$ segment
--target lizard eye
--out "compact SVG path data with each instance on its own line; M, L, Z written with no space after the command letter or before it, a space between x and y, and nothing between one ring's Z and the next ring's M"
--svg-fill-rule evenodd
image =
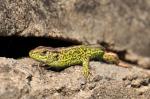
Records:
M45 56L47 53L47 51L45 50L40 54L43 56Z

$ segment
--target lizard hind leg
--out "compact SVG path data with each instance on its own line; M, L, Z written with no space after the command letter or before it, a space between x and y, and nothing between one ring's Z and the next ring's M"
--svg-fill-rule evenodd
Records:
M117 55L117 54L110 52L105 52L103 56L103 60L106 62L118 65L120 61L118 56Z

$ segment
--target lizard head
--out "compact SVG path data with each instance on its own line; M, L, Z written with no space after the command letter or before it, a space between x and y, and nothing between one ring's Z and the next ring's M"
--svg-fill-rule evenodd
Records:
M103 56L103 60L106 62L114 64L117 64L118 66L120 59L119 61L119 56L118 58L117 54L109 52L105 52Z
M45 47L38 47L34 49L29 52L29 56L34 59L38 61L40 61L46 63L50 63L58 60L58 52L51 50Z

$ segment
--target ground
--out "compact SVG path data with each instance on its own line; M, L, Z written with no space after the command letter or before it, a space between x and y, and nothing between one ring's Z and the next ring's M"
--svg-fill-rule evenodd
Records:
M41 67L40 63L29 58L15 60L13 59L2 58L1 56L0 67L0 76L1 88L0 98L11 99L9 98L17 99L15 98L24 99L39 99L44 98L61 99L59 98L68 99L72 98L75 99L107 99L131 99L129 98L140 99L138 98L148 99L150 90L150 71L142 69L143 68L138 68L134 66L131 68L124 68L100 62L92 61L91 60L90 65L91 75L88 81L85 80L83 75L82 74L82 67L79 65L73 66L65 69L60 72L53 71L46 66L44 65Z

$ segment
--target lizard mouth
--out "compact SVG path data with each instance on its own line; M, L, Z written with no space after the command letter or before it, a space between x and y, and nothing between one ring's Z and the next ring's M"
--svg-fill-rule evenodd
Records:
M48 56L44 55L39 54L42 52L36 48L30 51L29 52L29 56L34 59L41 62L46 62L47 61L47 57ZM37 50L36 51L36 49L37 49Z
M38 55L39 54L33 53L33 51L32 49L29 53L30 58L34 59L38 61L45 62L47 60L43 57Z
M32 49L29 53L29 56L32 58L36 59L36 55L37 57L36 52L35 54L33 50Z

